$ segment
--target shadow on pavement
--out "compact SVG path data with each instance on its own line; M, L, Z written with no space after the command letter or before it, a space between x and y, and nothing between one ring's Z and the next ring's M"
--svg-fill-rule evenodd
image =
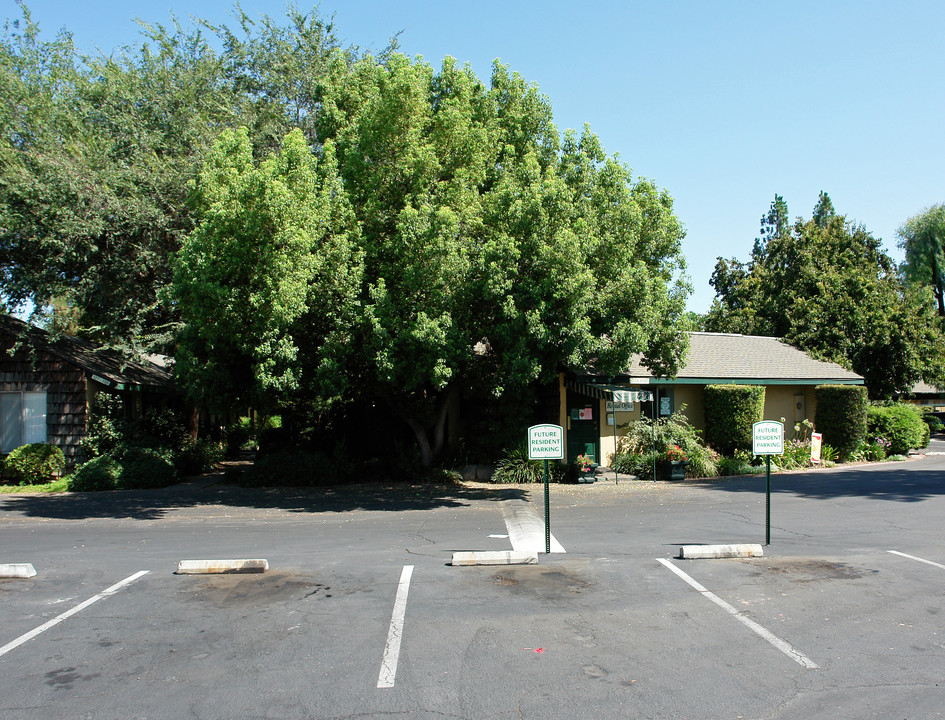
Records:
M524 498L527 492L518 488L475 487L457 483L369 483L345 485L329 488L262 488L246 489L233 486L185 484L156 490L0 496L0 512L16 513L31 517L58 519L125 518L144 520L160 519L176 510L206 506L224 506L261 509L272 509L303 513L340 513L354 511L390 511L421 510L467 506L475 501L498 501Z
M861 497L878 500L901 502L919 502L938 496L945 496L945 472L904 462L875 465L864 465L863 469L845 468L834 470L817 470L800 473L773 473L771 477L771 493L790 493L800 497L817 498ZM723 492L765 493L765 474L742 478L736 478L719 481L687 481L693 485Z

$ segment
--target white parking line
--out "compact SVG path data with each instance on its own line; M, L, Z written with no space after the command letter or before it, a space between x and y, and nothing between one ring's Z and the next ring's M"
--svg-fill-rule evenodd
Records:
M809 669L816 669L820 667L807 657L795 649L787 642L779 638L765 628L741 613L737 609L708 590L671 562L665 559L658 558L656 559L704 596L732 615L740 622L766 640L797 663Z
M888 552L896 555L930 565L943 569L945 569L945 565L921 558L911 555L906 554L898 551L893 550L889 550Z
M75 614L88 607L99 600L114 594L149 572L145 570L136 573L121 581L74 607L62 613L46 623L10 642L0 648L0 656L4 655Z
M414 565L405 565L399 582L386 645L383 656L377 686L379 688L387 688L394 687L403 629L408 591Z
M502 503L503 513L512 547L514 551L544 553L546 548L544 519L540 518L531 506L523 502L515 501ZM566 553L562 545L551 535L550 549L554 553Z

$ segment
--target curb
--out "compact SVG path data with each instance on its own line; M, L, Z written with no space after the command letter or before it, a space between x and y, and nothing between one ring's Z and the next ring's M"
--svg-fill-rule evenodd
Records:
M31 563L8 563L6 564L0 564L0 578L17 578L26 579L31 578L37 575L35 568Z
M180 560L175 574L225 574L248 573L263 573L269 569L268 561L264 559L232 559L228 560Z
M498 565L537 564L538 556L536 552L496 551L486 551L482 552L453 552L451 564L455 566Z
M678 558L683 559L739 558L763 557L763 547L759 544L730 544L728 545L689 545L680 547Z

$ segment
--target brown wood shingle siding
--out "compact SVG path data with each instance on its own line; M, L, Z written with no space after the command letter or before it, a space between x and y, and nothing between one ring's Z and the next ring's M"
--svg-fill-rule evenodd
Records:
M0 358L0 391L46 391L46 412L47 442L62 449L69 466L74 465L81 451L81 441L85 436L87 425L86 381L85 372L80 368L41 350L20 349L11 357L9 353L11 344L5 341Z

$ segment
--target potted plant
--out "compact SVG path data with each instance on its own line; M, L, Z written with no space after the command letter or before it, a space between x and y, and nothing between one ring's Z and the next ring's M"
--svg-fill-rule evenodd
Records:
M663 474L665 479L672 480L684 480L686 475L686 469L689 463L687 454L679 445L670 445L666 452L663 461Z
M575 460L575 470L577 482L581 483L594 482L596 465L588 454L580 454Z

